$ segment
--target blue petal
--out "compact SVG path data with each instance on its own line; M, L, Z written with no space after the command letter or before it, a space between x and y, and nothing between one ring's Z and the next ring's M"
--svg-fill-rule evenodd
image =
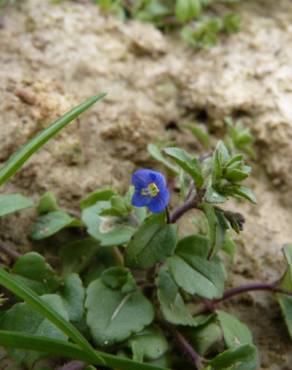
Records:
M141 189L147 187L148 184L154 182L160 190L164 189L166 186L166 181L163 175L159 172L148 169L140 169L142 170L137 170L132 176L132 184L136 187L134 188Z
M153 171L146 169L140 169L142 170L137 170L132 176L132 184L136 187L134 188L139 188L139 189L147 187L147 186L152 180L150 176L150 173Z
M159 172L155 171L151 171L151 173L149 175L154 183L155 183L160 191L163 191L166 187L166 181L164 176Z
M154 199L149 196L142 195L140 191L135 191L132 197L131 204L137 207L141 207L148 206L148 204Z
M155 197L151 199L151 201L147 206L151 212L155 213L159 213L163 211L167 206L169 202L170 196L169 192L167 188L163 188L165 189L160 190L159 194Z

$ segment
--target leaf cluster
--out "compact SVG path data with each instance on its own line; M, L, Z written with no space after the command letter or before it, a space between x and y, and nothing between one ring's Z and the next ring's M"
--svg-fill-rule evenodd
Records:
M135 1L119 0L93 0L94 3L98 4L102 11L113 13L122 19L131 18L152 23L161 29L167 30L176 29L180 29L182 38L190 45L196 47L209 47L214 45L218 42L219 36L224 34L228 35L239 31L240 27L240 18L239 14L231 12L225 13L221 16L212 15L210 9L217 3L223 3L230 4L230 1L218 0L142 0Z

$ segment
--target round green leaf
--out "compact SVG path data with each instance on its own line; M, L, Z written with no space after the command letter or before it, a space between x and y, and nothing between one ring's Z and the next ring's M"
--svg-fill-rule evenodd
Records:
M17 279L20 280L34 290L39 294L49 293L57 289L59 284L59 280L55 272L49 264L45 261L44 257L39 254L35 252L28 252L19 258L13 267L12 271Z
M152 328L147 328L133 336L129 341L129 344L132 350L134 360L137 361L143 362L143 360L155 360L159 358L165 354L168 349L168 343L163 333L159 328L155 327L150 327Z
M132 334L140 331L154 320L154 311L152 305L143 295L140 291L126 294L118 290L114 290L104 285L100 278L90 283L87 292L87 296L85 304L87 309L87 323L94 340L97 345L105 346L113 343L122 341L126 339Z
M107 201L101 201L96 204L92 206L85 208L82 213L82 219L87 228L88 233L93 237L100 241L101 246L111 246L124 244L128 242L134 233L135 229L126 222L123 218L109 216L103 217L99 214L105 209L110 208L111 204Z

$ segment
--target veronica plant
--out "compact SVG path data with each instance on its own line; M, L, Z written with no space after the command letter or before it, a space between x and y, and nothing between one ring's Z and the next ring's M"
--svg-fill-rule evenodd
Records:
M229 210L227 200L231 198L257 203L251 189L242 184L252 171L241 154L231 152L221 140L212 154L197 156L175 146L159 150L154 146L150 146L150 151L166 168L165 174L149 169L138 169L129 180L130 189L124 196L112 189L97 189L80 202L80 214L72 215L61 209L52 193L46 193L40 200L37 209L39 214L30 237L39 242L45 239L47 244L60 242L59 234L65 229L72 232L69 242L59 247L60 268L56 271L39 253L30 252L17 258L10 272L0 270L0 283L27 302L12 304L2 312L0 323L0 344L8 348L8 354L16 361L36 370L41 358L56 356L81 360L82 366L89 364L122 369L201 369L208 370L231 369L257 370L258 366L258 354L249 329L238 318L223 310L222 303L241 293L258 290L266 290L274 294L280 305L290 334L292 335L291 319L292 305L292 245L285 246L284 255L287 262L286 273L275 282L261 282L225 289L228 276L225 254L234 257L236 246L231 233L240 233L244 225L244 217L238 212ZM187 216L196 221L187 230L184 226Z

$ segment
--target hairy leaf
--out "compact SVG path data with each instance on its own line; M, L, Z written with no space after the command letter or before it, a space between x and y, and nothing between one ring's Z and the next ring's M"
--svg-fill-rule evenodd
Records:
M197 187L201 187L203 185L204 181L200 164L198 160L182 149L178 148L171 148L173 147L164 149L164 152L168 155L186 172L193 178Z

